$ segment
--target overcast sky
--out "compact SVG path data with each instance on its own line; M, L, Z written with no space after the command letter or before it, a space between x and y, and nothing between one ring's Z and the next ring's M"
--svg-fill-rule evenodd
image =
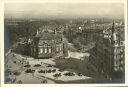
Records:
M27 18L25 17L34 18L67 18L84 17L99 17L116 18L122 18L124 14L124 10L123 6L124 7L123 3L6 3L5 6L5 17L11 18L9 17L20 18Z

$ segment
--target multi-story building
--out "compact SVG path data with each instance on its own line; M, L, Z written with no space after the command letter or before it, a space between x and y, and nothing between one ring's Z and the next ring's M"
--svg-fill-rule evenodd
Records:
M125 71L124 66L124 40L123 42L120 38L119 31L118 33L115 27L113 22L111 29L103 30L103 33L99 35L99 38L98 38L94 48L90 51L91 55L90 62L98 69L99 73L103 74L106 78L111 79L115 79L115 78L119 80L119 79L124 77L124 69Z
M34 56L34 58L44 58L59 57L64 57L68 56L67 42L63 36L62 34L55 32L57 31L51 32L50 32L46 30L46 31L37 32L36 36L35 36L31 42L30 48L31 50L31 56Z

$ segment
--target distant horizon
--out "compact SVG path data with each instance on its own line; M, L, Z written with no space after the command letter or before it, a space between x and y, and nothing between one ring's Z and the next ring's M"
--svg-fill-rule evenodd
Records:
M12 18L27 19L25 18L34 19L68 19L85 18L103 18L120 19L124 18L124 4L122 3L5 3L5 18Z
M120 19L118 20L123 19L124 21L124 17L119 18L115 18L105 17L80 17L76 18L78 17L74 18L22 18L8 17L4 17L4 20L8 19L21 20L73 20L80 19L84 20L89 19L110 19L114 20L115 19Z

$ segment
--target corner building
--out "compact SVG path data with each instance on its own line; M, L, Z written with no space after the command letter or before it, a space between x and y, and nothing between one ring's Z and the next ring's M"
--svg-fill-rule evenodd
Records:
M97 68L98 72L102 74L105 78L109 79L113 79L120 80L122 78L124 78L125 67L124 60L125 60L124 57L125 57L124 52L125 54L124 49L125 51L124 45L124 41L120 39L120 36L119 38L118 33L115 27L114 22L113 23L111 28L107 30L103 30L102 33L103 34L99 34L99 38L98 38L94 48L91 50L90 51L91 55L90 62Z

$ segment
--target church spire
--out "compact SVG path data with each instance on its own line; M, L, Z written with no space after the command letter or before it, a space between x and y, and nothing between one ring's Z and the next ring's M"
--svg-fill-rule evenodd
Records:
M115 23L113 19L113 21L111 30L112 32L112 36L114 34L115 30Z
M115 22L113 21L111 29L112 34L111 37L111 41L113 45L117 44L117 36L115 30Z

